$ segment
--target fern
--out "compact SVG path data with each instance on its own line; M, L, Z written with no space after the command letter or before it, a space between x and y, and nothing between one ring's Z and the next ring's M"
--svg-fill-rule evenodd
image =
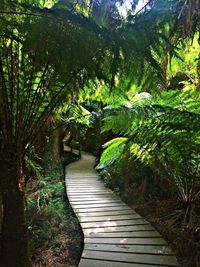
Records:
M117 138L113 139L105 144L104 145L103 147L108 149L104 150L104 151L101 157L100 163L98 164L96 168L99 169L105 168L107 166L113 163L122 156L123 153L126 147L127 138L123 137L119 138Z
M120 159L125 147L127 152L131 154L134 159L140 161L153 169L166 179L168 179L173 186L181 200L185 203L190 203L199 197L200 180L199 182L200 170L199 166L200 164L200 123L199 98L197 93L191 93L196 99L191 99L190 93L178 92L168 93L163 94L163 98L160 96L147 102L139 102L135 99L133 101L136 107L128 108L121 108L110 110L104 120L103 131L111 131L125 137L120 137L121 142L115 142L116 138L107 143L100 162L100 166L104 167ZM170 104L170 95L175 96Z

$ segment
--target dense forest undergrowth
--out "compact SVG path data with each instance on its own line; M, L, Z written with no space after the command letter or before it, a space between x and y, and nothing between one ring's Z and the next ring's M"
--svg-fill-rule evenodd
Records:
M48 266L62 267L66 266L73 267L77 266L82 252L83 242L83 235L78 221L73 211L67 198L64 177L64 169L66 165L78 159L77 155L69 152L65 152L62 160L53 160L51 154L52 151L47 149L44 156L44 161L41 167L34 161L29 162L30 169L33 175L26 188L26 223L28 228L29 240L29 252L32 264L32 266L37 267Z

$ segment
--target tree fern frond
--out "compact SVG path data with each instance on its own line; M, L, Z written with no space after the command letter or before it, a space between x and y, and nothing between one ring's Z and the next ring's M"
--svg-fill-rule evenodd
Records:
M126 146L127 138L123 137L119 138L117 138L113 139L105 144L104 143L104 148L106 148L103 153L101 157L100 162L97 166L96 168L99 169L105 168L107 166L111 164L121 157L123 153Z
M161 171L170 181L176 189L177 193L183 201L189 196L188 189L194 190L194 184L198 183L200 171L199 167L200 163L200 121L199 98L198 93L182 92L174 91L176 92L167 92L157 97L146 102L141 102L141 97L138 102L136 97L132 102L133 108L120 108L107 111L104 121L103 131L112 131L126 138L126 152L130 151L133 158L139 161L157 171ZM113 152L118 150L118 142L113 144L111 140L108 144L107 152L110 147L112 153L105 152L106 162L106 166L111 163L112 165L117 159L118 152L114 161L109 157L115 153ZM195 187L192 198L194 199L198 193L199 187ZM191 100L191 93L195 97ZM119 152L119 158L122 156ZM172 101L172 95L174 98Z
M132 112L130 108L122 107L117 107L119 108L108 110L110 109L105 109L105 117L103 121L104 123L102 128L102 132L110 131L110 130L114 132L119 134L126 133L129 129L132 122ZM111 114L108 113L112 112L111 113Z

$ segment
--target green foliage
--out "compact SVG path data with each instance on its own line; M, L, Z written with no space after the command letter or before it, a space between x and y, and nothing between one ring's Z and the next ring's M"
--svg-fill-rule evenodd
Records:
M87 110L87 109L80 105L79 105L72 104L68 106L68 109L65 115L66 119L65 119L67 124L68 122L69 124L73 123L79 125L84 125L89 127L90 125L90 118L92 117L92 113Z
M179 83L182 83L182 88L190 88L194 89L197 84L197 73L196 68L199 51L198 36L198 34L195 34L193 40L194 41L189 40L185 41L186 42L180 44L179 47L179 54L182 60L179 59L174 57L171 61L169 67L168 73L169 85L169 89L175 89L179 86L178 82ZM179 77L181 73L182 75L179 80L177 78L177 83L174 83L173 82L173 78L175 79L179 74Z
M64 182L60 180L60 176L58 173L63 175L63 169L60 164L56 164L51 169L51 176L42 176L29 180L26 190L26 222L28 227L29 237L29 248L32 261L38 263L47 264L49 255L53 262L54 256L61 255L61 253L66 253L66 247L73 243L72 239L74 239L73 249L79 254L81 238L81 236L78 223L71 208L67 202L65 195L65 189ZM48 251L48 256L44 253ZM51 164L51 162L47 162L47 164Z
M58 94L62 91L63 85L57 78L54 71L50 65L38 66L36 62L38 60L34 56L27 52L25 48L17 41L5 38L1 38L0 61L0 85L1 105L1 134L4 139L4 143L11 143L13 141L19 149L18 154L19 157L23 156L25 150L30 148L33 144L33 142L40 129L53 109L54 109L58 102Z
M103 168L117 160L117 164L122 158L125 150L132 155L133 159L138 160L153 169L155 173L170 182L181 200L188 205L199 198L199 189L200 182L199 178L200 172L199 166L200 162L199 154L200 148L200 129L199 94L195 92L167 92L156 99L135 108L119 108L114 110L112 115L105 117L104 131L110 130L118 134L125 136L125 138L121 137L118 143L116 138L107 143L106 150L104 151L99 165Z
M113 110L111 109L108 110L105 110L105 114L108 113L112 113L104 119L104 123L102 128L102 132L108 131L111 130L115 133L122 134L126 133L129 129L129 123L132 119L134 115L134 111L130 108L124 107L119 107ZM116 125L116 121L118 122Z
M43 172L46 177L53 179L56 177L62 177L63 175L63 167L62 165L63 163L60 158L55 158L53 149L55 144L54 145L55 140L53 139L52 138L46 146L44 155L43 160Z
M61 241L59 239L61 234L67 236L76 235L78 229L79 232L79 227L75 218L70 208L63 202L64 190L64 184L56 179L53 180L48 178L43 178L38 184L34 183L35 188L32 188L32 194L28 193L27 200L27 206L26 210L27 224L29 231L30 240L29 244L30 252L32 257L41 258L42 262L42 255L40 255L41 250L46 250L54 247L54 251L56 251L56 247L63 246ZM62 248L60 247L60 251Z
M105 167L108 165L112 164L117 159L121 157L125 147L126 141L127 143L127 138L121 137L122 138L117 138L113 139L105 144L104 147L105 148L107 148L103 153L102 155L100 164L98 164L97 169L100 169Z
M77 102L82 105L92 108L95 111L99 111L103 105L109 106L110 104L113 108L114 107L125 104L128 99L127 93L125 89L125 86L121 87L120 85L116 84L115 89L111 93L109 85L103 81L100 81L96 80L91 82L90 82L84 86L84 87L79 93L77 97Z
M41 177L42 173L42 168L37 162L38 158L39 159L36 154L34 150L34 148L31 148L29 152L25 158L26 172L27 172L26 175L32 173L34 173L37 177Z

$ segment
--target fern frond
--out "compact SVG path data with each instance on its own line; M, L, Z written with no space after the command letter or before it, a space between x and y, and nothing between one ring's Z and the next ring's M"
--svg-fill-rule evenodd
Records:
M123 153L125 149L127 141L127 138L123 137L119 138L117 138L113 139L105 144L104 145L103 147L106 148L103 153L101 157L100 162L97 166L96 168L99 169L105 168L107 166L113 163L122 156Z
M174 186L178 194L183 201L189 197L193 199L198 195L199 189L198 184L200 172L199 166L200 164L200 121L199 98L198 94L192 94L196 97L192 100L190 94L183 92L170 92L156 98L146 102L137 101L137 97L132 103L135 105L131 108L124 107L108 111L104 121L103 131L111 131L124 137L126 141L126 151L131 153L133 159L138 160L144 164L159 172L167 177ZM112 164L121 158L121 153L121 144L111 140L108 144L108 148L104 152L104 157L102 156L103 163L102 167ZM174 96L173 101L169 96ZM115 154L114 161L111 157ZM192 189L192 195L189 194ZM115 153L119 148L119 152ZM123 152L124 147L122 147Z

